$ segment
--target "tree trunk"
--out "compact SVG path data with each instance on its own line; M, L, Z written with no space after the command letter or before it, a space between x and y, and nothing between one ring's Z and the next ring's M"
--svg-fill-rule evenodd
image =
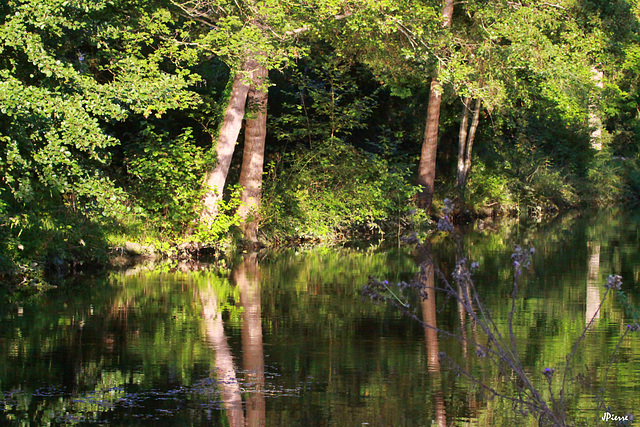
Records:
M459 133L459 141L457 165L456 185L460 191L464 186L464 176L465 158L468 129L469 115L469 105L471 101L470 97L465 97L463 101L463 110Z
M432 80L431 84L425 131L418 171L417 184L423 187L419 198L418 205L428 210L432 202L434 191L437 145L441 97L441 87L436 75Z
M425 337L427 354L427 371L434 376L434 385L433 398L435 409L435 419L439 427L444 427L447 425L444 395L442 385L441 367L439 357L439 350L437 318L436 295L434 281L435 272L433 264L429 259L421 265L420 281L424 288L424 296L422 300L422 317L424 324Z
M200 222L209 226L218 214L218 205L222 197L225 183L245 113L245 104L250 87L247 81L246 71L253 69L257 66L256 61L250 60L244 64L243 69L236 74L222 124L220 130L216 148L217 158L217 163L215 168L207 173L205 180L207 191L203 203L203 209Z
M437 311L435 302L436 296L434 285L434 267L432 261L428 260L422 263L419 281L424 286L422 304L422 319L424 323L424 328L427 347L427 360L429 372L440 373L439 351L437 329L437 320L436 315Z
M481 99L476 99L474 108L473 117L469 131L467 135L467 138L464 156L464 164L462 180L461 186L462 190L466 186L471 166L471 162L472 150L474 142L476 131L479 124L481 105Z
M238 210L238 214L242 220L242 228L245 239L253 243L257 243L257 239L263 170L266 128L268 92L267 84L268 72L266 68L257 64L251 74L252 78L251 90L248 95L248 105L253 117L246 120L243 160L239 182L243 189L240 206Z
M589 104L589 126L591 130L590 135L590 139L592 148L599 151L602 150L602 121L598 112L598 107L595 100ZM603 88L603 72L592 66L592 78L596 86L601 89Z
M439 71L439 67L435 72L431 82L429 102L423 143L418 171L418 177L417 181L418 185L422 186L422 190L418 200L418 205L426 209L430 207L433 197L434 191L437 145L442 88L438 79ZM451 26L454 2L451 0L445 0L445 4L443 8L443 27L448 28Z

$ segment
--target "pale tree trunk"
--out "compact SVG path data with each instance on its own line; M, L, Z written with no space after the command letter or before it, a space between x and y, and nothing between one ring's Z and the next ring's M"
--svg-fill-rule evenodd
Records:
M261 195L266 129L268 91L267 84L268 72L266 68L257 64L252 74L252 82L251 89L248 95L248 106L253 117L246 122L242 168L239 182L243 189L240 206L238 210L238 214L242 220L242 228L245 239L253 243L257 243L259 216L259 210L261 203Z
M459 131L459 135L458 156L457 163L456 186L460 189L464 187L464 171L465 161L466 145L470 112L469 106L471 101L470 97L465 97L463 100L463 111Z
M235 368L230 348L224 330L222 315L218 303L217 295L210 285L207 290L201 291L199 295L203 305L203 319L206 338L213 348L215 353L215 366L217 383L221 390L221 396L228 418L230 427L244 427L244 414L242 404L241 391L237 380Z
M265 383L264 370L263 337L261 319L261 299L258 262L256 252L246 256L234 273L235 281L240 293L240 301L243 308L242 342L243 354L243 365L247 378L246 388L249 392L246 399L246 427L260 427L265 426L266 408L264 390Z
M475 135L479 124L481 108L481 99L476 99L472 122L467 137L466 151L465 162L465 166L464 183L466 183L471 166L471 160L472 150L475 138Z
M205 187L207 191L203 201L203 210L201 214L201 223L208 225L214 220L218 213L218 205L222 198L225 183L245 113L245 107L248 93L250 88L246 72L254 69L257 65L256 61L249 60L244 65L242 70L236 73L222 125L220 129L216 148L217 160L216 167L207 173L205 180Z
M592 148L599 151L602 149L602 121L598 113L598 107L593 102L589 107L589 125L591 129L590 138ZM603 72L594 67L591 69L592 73L592 78L596 86L601 89L603 88Z
M430 93L424 137L418 171L418 177L417 182L422 188L418 203L423 208L428 209L432 201L435 189L435 174L438 134L442 89L441 85L438 79L439 71L439 66L433 76L430 88ZM445 0L442 14L443 16L443 26L448 29L451 25L454 1L452 0Z
M461 123L459 137L458 164L456 184L462 195L467 182L471 164L472 150L476 132L479 123L481 104L481 99L475 99L472 122L467 131L470 110L469 112L470 98L465 98L463 109L463 117Z

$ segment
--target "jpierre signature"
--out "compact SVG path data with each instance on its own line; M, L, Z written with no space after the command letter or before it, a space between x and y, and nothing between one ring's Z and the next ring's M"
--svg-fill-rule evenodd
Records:
M622 416L618 416L610 413L611 412L605 412L601 419L604 421L629 421L629 415Z

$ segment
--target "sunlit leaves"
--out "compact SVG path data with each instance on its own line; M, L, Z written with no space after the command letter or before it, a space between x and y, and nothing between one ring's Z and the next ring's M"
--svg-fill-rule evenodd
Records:
M132 181L131 192L150 215L149 220L161 228L168 228L167 232L178 231L183 224L188 224L195 219L202 196L201 182L207 166L212 161L205 154L204 149L195 145L192 136L192 129L187 128L183 133L177 136L171 136L148 125L140 134L140 138L131 146L126 146L127 158L125 165Z
M301 3L293 1L242 1L210 0L200 1L173 2L194 20L193 30L196 35L194 41L205 49L212 51L232 68L239 69L250 56L269 69L275 69L283 67L289 59L298 57L304 52L305 47L296 43L298 35L309 30L317 17L312 4Z
M112 2L53 1L30 1L9 5L0 27L0 47L2 54L0 61L0 132L11 144L4 146L0 158L10 166L3 169L3 182L9 186L16 201L25 202L31 199L23 189L37 187L52 194L77 194L98 200L120 198L120 192L96 166L107 164L110 158L109 148L120 143L105 130L105 124L123 120L134 115L159 117L170 110L195 106L199 101L198 95L186 89L199 79L184 68L196 58L189 47L178 49L179 41L172 36L178 31L169 27L176 22L165 8L140 8L135 4L119 3L117 10Z

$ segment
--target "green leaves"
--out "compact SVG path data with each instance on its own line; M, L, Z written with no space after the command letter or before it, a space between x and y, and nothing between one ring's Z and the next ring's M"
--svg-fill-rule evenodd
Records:
M160 117L170 110L189 108L199 103L198 95L186 89L199 79L183 67L186 58L194 58L186 47L178 54L177 41L171 37L173 21L168 10L160 8L139 8L135 2L121 2L117 11L108 1L94 2L49 0L45 2L30 0L9 5L0 26L0 138L7 143L0 146L0 162L7 164L0 177L0 186L6 186L15 202L22 203L33 200L33 192L48 193L54 197L72 194L97 201L106 214L116 213L116 204L123 204L123 192L116 188L103 169L110 161L111 149L120 143L107 129L107 125L135 115Z
M155 130L153 126L149 125L140 133L141 139L126 147L127 161L125 165L130 178L129 189L148 214L149 220L168 233L181 232L183 227L188 226L197 218L199 205L203 195L202 178L208 165L212 161L205 154L204 149L195 145L191 129L187 128L179 136L172 136L165 132Z
M271 164L265 183L263 206L264 229L268 229L270 233L307 238L330 238L341 232L349 231L357 227L378 228L377 222L390 221L404 215L410 205L409 201L418 189L409 183L406 169L395 167L382 158L364 153L336 140L332 140L310 150L302 149L283 157L282 165L287 167L279 169L275 163Z
M305 52L305 47L296 43L299 34L309 31L318 17L315 13L313 4L290 1L237 1L215 0L204 3L193 1L174 2L185 14L193 19L193 39L196 44L213 52L232 69L239 70L248 57L253 58L268 69L280 69L291 59L298 57Z
M368 119L377 105L375 88L368 93L358 86L372 78L367 71L339 57L332 52L320 51L318 57L298 61L295 68L290 68L288 75L292 88L280 88L287 95L287 100L280 115L273 120L274 130L279 140L295 142L304 142L312 145L325 143L333 138L342 140L356 131L366 127Z

